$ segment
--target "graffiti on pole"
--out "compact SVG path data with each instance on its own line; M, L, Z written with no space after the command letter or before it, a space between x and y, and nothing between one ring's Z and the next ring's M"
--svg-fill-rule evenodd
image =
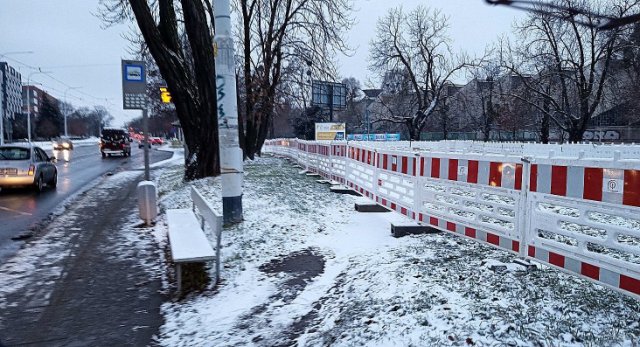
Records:
M221 75L216 75L216 82L217 88L218 118L219 126L228 127L226 114L224 108L224 104L223 100L226 95L224 91L225 83L225 78Z

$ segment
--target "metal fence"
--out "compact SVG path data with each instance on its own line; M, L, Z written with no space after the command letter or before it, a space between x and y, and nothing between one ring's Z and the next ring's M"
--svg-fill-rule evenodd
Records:
M265 152L291 158L307 170L349 187L380 204L419 222L504 249L605 285L640 299L640 145L608 145L576 144L550 145L519 143L491 143L464 141L374 143L370 142L328 142L291 139L276 139L265 142Z

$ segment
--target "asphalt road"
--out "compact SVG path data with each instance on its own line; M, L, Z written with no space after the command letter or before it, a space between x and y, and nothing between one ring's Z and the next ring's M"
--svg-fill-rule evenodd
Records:
M132 157L123 157L117 156L101 158L97 145L77 146L73 151L52 153L58 158L58 185L56 191L49 188L39 194L29 189L5 189L0 192L0 263L3 263L19 249L23 242L22 238L37 230L42 223L46 223L47 217L63 204L66 199L85 190L98 178L109 173L113 173L123 170L134 170L144 166L143 151L132 143ZM159 151L154 148L150 152L150 162L152 163L170 158L172 153L163 151ZM65 160L65 156L69 156L68 161Z

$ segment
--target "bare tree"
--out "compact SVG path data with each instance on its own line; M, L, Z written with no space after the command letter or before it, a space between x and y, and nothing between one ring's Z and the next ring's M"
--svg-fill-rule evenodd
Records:
M609 30L598 30L595 24L599 17L603 15L613 18L620 18L638 10L638 0L589 1L585 0L560 0L553 2L560 5L551 13L533 13L525 20L517 25L517 31L521 45L510 49L510 54L503 57L505 65L509 70L523 78L525 87L531 92L532 97L526 100L540 112L554 123L568 136L569 141L581 141L591 118L599 112L610 74L611 62L621 48L621 36L625 29L620 27ZM564 9L577 8L586 9L585 21L594 25L580 25L575 22L564 18L571 18L572 13Z
M366 131L366 127L364 124L364 103L361 102L363 95L362 89L360 81L353 77L352 77L342 79L342 83L346 85L346 108L338 114L340 120L346 123L348 133L352 133L362 131Z
M389 114L388 121L397 123L402 122L407 127L410 139L419 139L420 133L425 126L430 117L436 110L443 98L448 97L443 91L450 82L453 75L467 65L465 57L461 55L455 56L452 52L447 34L448 19L439 11L420 6L408 13L404 13L401 7L392 9L383 17L378 20L375 39L371 43L371 69L383 75L392 70L400 71L406 75L408 90L403 90L402 99L411 98L415 100L416 111L409 115Z
M500 96L502 92L502 85L501 80L503 72L495 61L491 60L487 60L469 70L472 80L457 93L452 96L454 102L450 102L453 114L456 114L456 120L461 124L460 128L469 131L480 132L482 135L482 140L487 141L491 140L491 134L496 125L497 111L497 105L500 101Z
M622 40L622 46L621 53L615 56L611 67L612 78L609 80L610 84L611 93L606 96L604 103L612 108L618 108L623 119L619 120L619 124L640 124L640 23L635 23L625 34Z
M189 152L186 162L185 178L194 179L219 174L220 170L219 163L215 73L212 30L212 11L208 0L181 0L179 4L171 0L101 0L102 13L106 23L115 23L130 20L135 20L148 50L155 61L172 95L172 100L182 127Z
M269 125L273 118L280 95L284 95L285 82L294 80L298 74L295 67L289 70L291 74L285 74L290 63L313 62L312 68L315 76L333 75L333 56L336 51L344 52L348 50L342 34L351 27L351 0L238 0L238 7L241 14L241 24L240 33L242 45L241 53L244 94L246 98L241 134L245 156L252 159L259 152L267 136Z

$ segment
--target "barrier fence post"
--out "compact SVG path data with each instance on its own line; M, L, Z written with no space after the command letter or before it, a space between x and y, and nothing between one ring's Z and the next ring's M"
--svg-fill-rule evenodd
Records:
M522 157L523 167L522 180L520 196L517 208L518 214L517 227L520 233L519 257L525 260L528 255L527 251L530 239L530 224L528 206L529 208L529 197L531 174L531 157Z
M344 170L345 174L343 186L350 187L349 184L349 177L350 169L349 169L351 162L350 163L351 159L350 157L351 149L349 144L347 141L347 144L345 148L346 149L345 158L345 168Z
M373 169L374 175L374 179L372 192L374 195L373 200L374 198L374 202L378 203L379 193L379 170L378 166L379 160L379 155L380 155L377 148L373 150L373 157L374 157L373 161L374 171Z
M414 193L413 210L414 214L413 219L418 221L420 220L419 216L420 216L422 196L421 171L420 173L421 163L421 153L415 153L414 157L416 160L414 166L414 172L416 173L414 177Z

